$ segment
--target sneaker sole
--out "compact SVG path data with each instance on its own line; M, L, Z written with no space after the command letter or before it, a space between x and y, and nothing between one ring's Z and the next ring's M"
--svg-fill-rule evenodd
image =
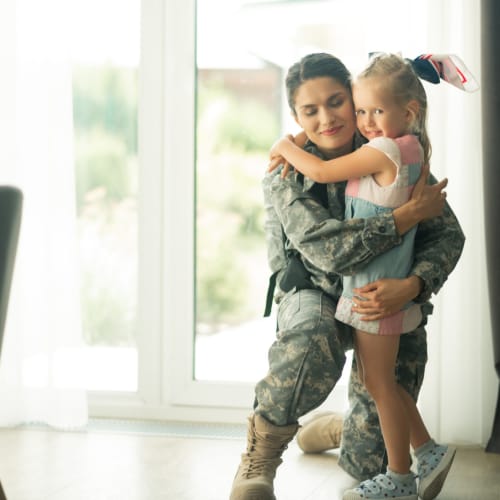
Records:
M419 482L418 493L422 500L432 500L439 494L442 488L452 464L456 453L456 448L452 447L449 447L445 455L436 469L428 476L424 480Z
M353 492L347 492L343 495L342 499L345 500L370 500L370 498L378 499L376 498L378 497L361 496L360 494ZM406 495L408 496L398 497L393 497L397 500L418 500L418 496L416 495ZM385 500L387 496L380 496L377 498Z

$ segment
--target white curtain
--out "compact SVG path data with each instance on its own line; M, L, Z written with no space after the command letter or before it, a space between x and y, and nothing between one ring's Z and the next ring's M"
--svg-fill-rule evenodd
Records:
M441 291L432 300L435 306L428 328L429 361L419 403L421 411L432 435L441 441L484 445L488 440L492 426L498 383L493 366L492 342L486 278L482 181L481 130L481 92L465 93L445 83L434 85L425 83L429 103L429 130L433 151L430 168L437 178L449 177L448 199L466 234L466 245L460 261ZM402 56L412 58L424 53L454 53L460 56L479 82L481 77L480 56L480 0L429 0L418 2L407 0L385 0L381 2L355 0L349 4L336 2L318 3L316 11L326 9L325 19L332 19L332 43L326 50L340 57L355 74L366 64L369 51L401 52ZM298 60L297 53L292 53L289 60Z
M0 5L0 49L2 74L0 80L0 137L0 183L18 186L24 192L24 210L0 366L0 425L12 425L25 422L42 422L58 428L73 428L85 425L87 418L86 392L83 387L82 345L78 281L77 275L76 225L71 80L69 61L66 52L69 25L65 21L69 2L53 0L41 2L34 0L1 0Z
M77 271L74 170L72 145L71 80L65 48L70 25L57 20L65 19L72 2L64 0L0 0L0 183L18 185L25 193L25 205L17 260L0 366L0 425L37 421L64 428L83 426L87 419L86 396L82 381L83 367L79 357L82 346ZM443 84L435 87L427 86L430 104L429 127L433 146L432 169L438 178L449 176L448 198L462 225L467 238L465 250L460 262L441 292L434 298L435 310L429 325L429 363L419 405L432 434L442 441L485 444L490 434L498 383L493 368L492 347L484 257L480 93L466 94ZM352 41L344 51L335 46L326 48L339 56L355 71L349 62L359 52L359 60L365 60L367 50L401 51L407 57L428 52L451 52L460 55L474 74L480 80L479 0L430 0L419 2L404 0L386 0L382 2L353 2L351 12L346 12L347 2L318 2L318 8L325 9L324 20L343 15L347 39ZM400 20L384 25L388 12L400 14ZM358 22L362 12L367 21L367 30L360 30Z
M465 248L459 263L438 295L433 297L434 311L428 326L428 341L429 361L419 403L420 409L432 435L441 441L484 445L490 436L497 394L498 381L493 366L492 341L486 277L482 181L481 130L481 91L465 93L445 83L435 85L424 83L429 101L428 127L432 146L431 170L438 179L449 177L448 200L458 218L466 236ZM345 23L333 30L332 46L327 49L346 62L354 74L366 64L367 54L371 51L401 52L402 56L412 58L424 53L453 53L460 56L479 82L481 77L480 56L480 0L429 0L418 2L407 0L385 0L381 2L355 0L351 5L328 2L327 18L332 19L340 15Z
M431 166L438 178L449 177L448 199L462 225L467 239L461 260L438 296L433 299L435 310L428 328L429 361L420 403L423 415L433 435L446 442L486 444L491 431L498 383L493 366L492 341L486 278L482 181L481 131L481 91L469 94L439 85L428 90L429 104L429 127L433 151ZM480 82L480 0L446 1L428 2L427 25L428 46L423 52L459 54Z

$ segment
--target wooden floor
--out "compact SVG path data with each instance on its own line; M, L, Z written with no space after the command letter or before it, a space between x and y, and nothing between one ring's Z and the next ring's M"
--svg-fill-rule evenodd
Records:
M128 432L59 432L43 429L0 429L0 478L9 500L227 500L232 479L245 443L244 438L190 438ZM339 468L335 452L318 455L303 455L294 441L285 453L283 465L279 468L276 483L277 500L336 500L342 498L342 491L354 484L354 480ZM454 464L439 500L500 500L500 455L486 453L478 447L462 447L458 451Z

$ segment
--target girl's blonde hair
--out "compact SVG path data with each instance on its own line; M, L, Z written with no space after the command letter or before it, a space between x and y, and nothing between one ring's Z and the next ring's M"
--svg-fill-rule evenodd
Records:
M424 155L424 165L429 162L432 150L426 126L427 116L427 98L425 90L419 78L411 66L411 61L403 59L401 56L394 54L379 54L371 59L369 64L357 78L380 77L386 80L387 89L402 106L407 105L411 100L415 100L419 106L411 131L418 137L423 149Z

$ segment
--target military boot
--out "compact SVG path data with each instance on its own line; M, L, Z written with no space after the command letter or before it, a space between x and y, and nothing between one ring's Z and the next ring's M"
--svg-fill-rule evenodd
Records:
M240 464L234 479L230 496L230 500L275 500L273 482L277 468L282 462L281 456L289 443L293 438L298 428L298 423L286 426L274 426L260 415L253 415L248 419L247 444L247 451L242 455Z
M311 418L309 421L303 423L297 435L297 442L302 451L306 453L319 453L336 448L340 447L343 425L343 415L335 412L326 412L324 413L319 413Z

